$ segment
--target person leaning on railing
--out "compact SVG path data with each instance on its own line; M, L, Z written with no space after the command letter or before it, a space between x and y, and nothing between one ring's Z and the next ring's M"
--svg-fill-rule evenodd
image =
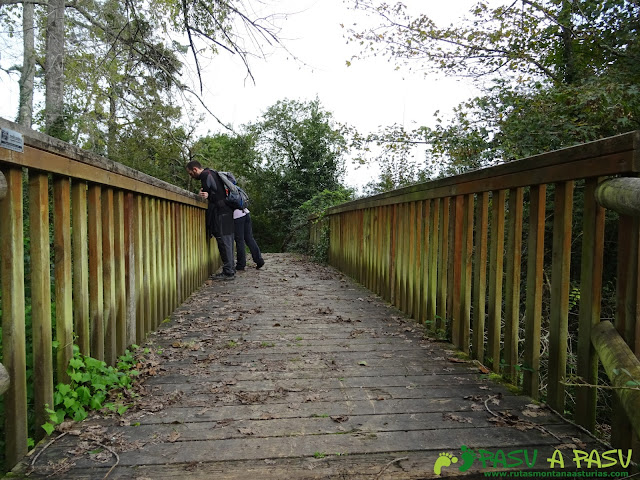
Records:
M196 160L190 162L185 166L188 173L192 178L201 180L200 196L208 200L207 217L207 233L209 237L215 236L223 266L223 271L210 277L216 280L233 280L235 276L233 249L234 239L234 229L233 210L225 203L225 191L224 186L217 172L204 167Z

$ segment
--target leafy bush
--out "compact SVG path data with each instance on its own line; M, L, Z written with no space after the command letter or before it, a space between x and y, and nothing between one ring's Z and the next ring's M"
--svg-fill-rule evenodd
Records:
M41 426L48 434L52 433L56 426L68 418L78 421L85 419L89 411L106 409L121 415L130 407L123 402L126 393L129 398L134 396L130 390L132 378L139 374L134 368L136 362L133 354L130 350L126 350L124 355L120 356L116 367L107 366L105 362L80 354L78 345L74 345L73 350L74 355L70 361L67 371L71 380L69 384L59 383L54 393L54 404L53 409L47 408L50 421Z

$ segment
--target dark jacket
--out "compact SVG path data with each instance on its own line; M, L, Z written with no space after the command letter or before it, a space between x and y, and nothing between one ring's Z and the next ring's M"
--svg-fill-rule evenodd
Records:
M219 237L223 235L232 235L234 231L233 228L233 211L225 202L226 195L224 185L216 171L205 168L198 177L201 182L202 191L209 193L208 200L206 227L208 236L212 236Z

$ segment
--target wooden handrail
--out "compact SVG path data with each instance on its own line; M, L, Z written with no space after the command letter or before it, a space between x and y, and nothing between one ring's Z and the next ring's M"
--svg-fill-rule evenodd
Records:
M614 210L618 213L629 216L640 217L640 178L636 177L621 177L619 178L613 178L606 180L599 185L595 194L597 200L603 207Z
M66 372L75 341L83 353L112 364L133 343L139 344L218 267L219 257L205 230L206 201L194 194L107 159L1 119L0 126L23 135L24 147L22 152L0 147L0 242L2 303L3 360L12 385L3 396L5 411L12 413L5 420L6 467L14 466L27 452L29 420L33 422L37 441L45 434L39 426L47 421L46 404L53 405L53 385L67 381ZM33 375L27 377L26 346L33 345ZM25 291L25 258L30 258L27 280L31 294L29 299ZM28 313L32 318L30 331L25 328ZM55 307L55 332L52 326L52 303ZM54 359L52 346L54 340L59 344ZM32 403L27 400L27 391L33 391ZM23 241L26 232L31 241ZM31 311L25 308L30 299Z
M418 184L332 207L321 221L311 224L311 241L321 241L320 229L329 228L329 263L349 275L439 335L446 335L456 347L506 377L535 399L545 394L547 403L557 411L565 411L569 338L577 338L575 349L577 373L588 386L575 388L575 421L594 432L597 402L598 358L591 344L591 328L600 321L605 261L617 261L616 308L616 328L624 330L623 338L633 349L640 349L636 333L640 233L640 218L631 216L640 201L636 178L640 172L640 130L459 175ZM613 227L612 221L605 222L605 205L619 211L617 248L605 248L605 230ZM623 445L629 433L622 428L612 428L613 445ZM612 412L612 425L624 425L623 410ZM579 305L579 327L569 319ZM546 391L541 391L540 373L546 374ZM522 244L524 227L528 237L527 245ZM580 277L571 270L579 265ZM543 351L543 334L548 339Z
M591 339L594 346L611 382L619 399L636 434L640 434L640 362L610 321L603 321L592 328Z
M0 395L3 395L8 389L10 384L10 380L9 375L2 363L0 363Z

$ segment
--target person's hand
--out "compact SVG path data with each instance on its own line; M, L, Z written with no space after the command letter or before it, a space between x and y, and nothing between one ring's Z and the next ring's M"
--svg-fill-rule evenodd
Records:
M209 194L201 189L200 192L200 196L206 199L208 199Z

